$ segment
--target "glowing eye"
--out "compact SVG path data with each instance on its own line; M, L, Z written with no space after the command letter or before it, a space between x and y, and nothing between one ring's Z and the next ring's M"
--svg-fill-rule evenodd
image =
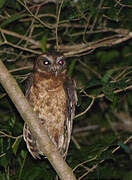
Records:
M49 60L45 59L44 61L43 59L43 64L46 65L52 64L51 63Z
M64 63L64 61L63 60L59 60L58 64L59 63L61 65L65 64Z

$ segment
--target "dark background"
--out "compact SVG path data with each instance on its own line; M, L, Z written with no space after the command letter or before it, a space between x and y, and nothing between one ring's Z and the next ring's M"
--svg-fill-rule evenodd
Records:
M67 158L68 165L73 169L78 180L97 179L103 180L106 179L117 179L130 180L132 176L131 164L132 152L132 79L132 20L132 1L114 0L95 0L91 1L85 0L44 1L4 0L0 0L0 58L16 79L23 91L25 91L24 84L27 77L31 71L33 62L38 54L54 49L62 52L68 57L69 75L75 79L77 84L78 104L76 110L76 116L74 120L74 127L70 146ZM0 180L53 180L56 174L47 159L38 160L34 160L28 152L24 141L22 137L24 121L22 119L4 89L0 85Z

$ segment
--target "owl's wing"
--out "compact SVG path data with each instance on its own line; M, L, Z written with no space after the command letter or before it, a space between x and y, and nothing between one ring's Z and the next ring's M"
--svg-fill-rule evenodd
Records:
M75 86L75 81L74 81L71 79L67 78L65 82L64 83L64 88L67 95L67 110L66 119L65 126L64 139L65 137L64 144L65 142L64 147L64 156L65 158L68 150L68 149L70 141L72 129L73 119L75 115L75 107L77 103L77 96Z
M28 149L31 154L34 158L38 158L40 159L39 153L40 154L37 147L36 141L33 136L31 131L30 130L30 129L26 123L24 125L23 132L23 136L26 143ZM25 93L26 98L29 99L30 90L33 83L33 76L34 75L30 74L27 79L25 85L26 92Z
M31 73L28 77L25 83L25 88L26 90L25 95L27 98L30 92L31 87L33 83L33 74Z
M33 136L27 124L25 122L23 132L24 139L26 143L28 149L32 156L36 159L37 158L41 159L39 154L40 154L37 147L36 142L36 141Z

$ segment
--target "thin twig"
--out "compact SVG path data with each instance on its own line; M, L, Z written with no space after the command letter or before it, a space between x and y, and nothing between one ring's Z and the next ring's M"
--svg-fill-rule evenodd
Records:
M17 0L30 14L30 15L38 21L41 23L39 24L41 24L45 27L50 28L48 29L53 29L54 28L51 24L45 23L42 21L41 20L41 19L34 15L27 6L27 5L22 2L23 1Z
M13 139L17 139L21 137L22 137L22 135L15 137L5 133L2 131L0 131L0 137L7 137ZM1 136L1 134L2 134L2 135Z
M93 97L92 96L92 100L90 104L84 111L79 114L78 114L73 118L75 119L83 115L87 112L89 111L89 110L92 106L94 102L95 98Z
M38 55L42 54L42 52L34 50L24 47L16 45L10 42L4 42L3 45L5 44L9 45L18 49L20 49L24 51L30 52L31 53L38 54Z
M61 4L60 4L57 17L56 28L55 32L56 34L56 47L58 50L59 45L58 32L58 28L60 16L61 11L64 0L61 0Z
M0 27L0 32L6 34L16 37L29 42L33 44L33 45L40 46L40 42L34 40L30 38L23 35L19 34L15 32L10 31L5 29L1 29Z
M105 97L105 94L103 93L99 95L95 96L97 95L92 95L88 94L83 90L81 91L87 96L91 98L101 98ZM132 89L132 85L131 85L129 86L128 86L125 88L113 91L114 94L119 93L123 91L125 91L131 89Z

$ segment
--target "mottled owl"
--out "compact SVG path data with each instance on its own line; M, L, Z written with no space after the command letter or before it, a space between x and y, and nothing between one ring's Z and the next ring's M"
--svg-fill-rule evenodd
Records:
M47 53L40 55L37 59L34 64L33 73L29 77L27 82L28 86L26 92L26 96L29 102L33 109L36 113L41 124L46 130L49 137L53 143L58 149L61 154L64 158L66 157L70 141L73 121L74 116L75 112L75 106L77 102L77 99L74 81L68 77L67 68L66 58L60 53L55 52L53 53ZM40 158L40 155L44 155L39 148L39 146L36 140L27 124L25 123L23 133L26 144L29 151L34 158Z

